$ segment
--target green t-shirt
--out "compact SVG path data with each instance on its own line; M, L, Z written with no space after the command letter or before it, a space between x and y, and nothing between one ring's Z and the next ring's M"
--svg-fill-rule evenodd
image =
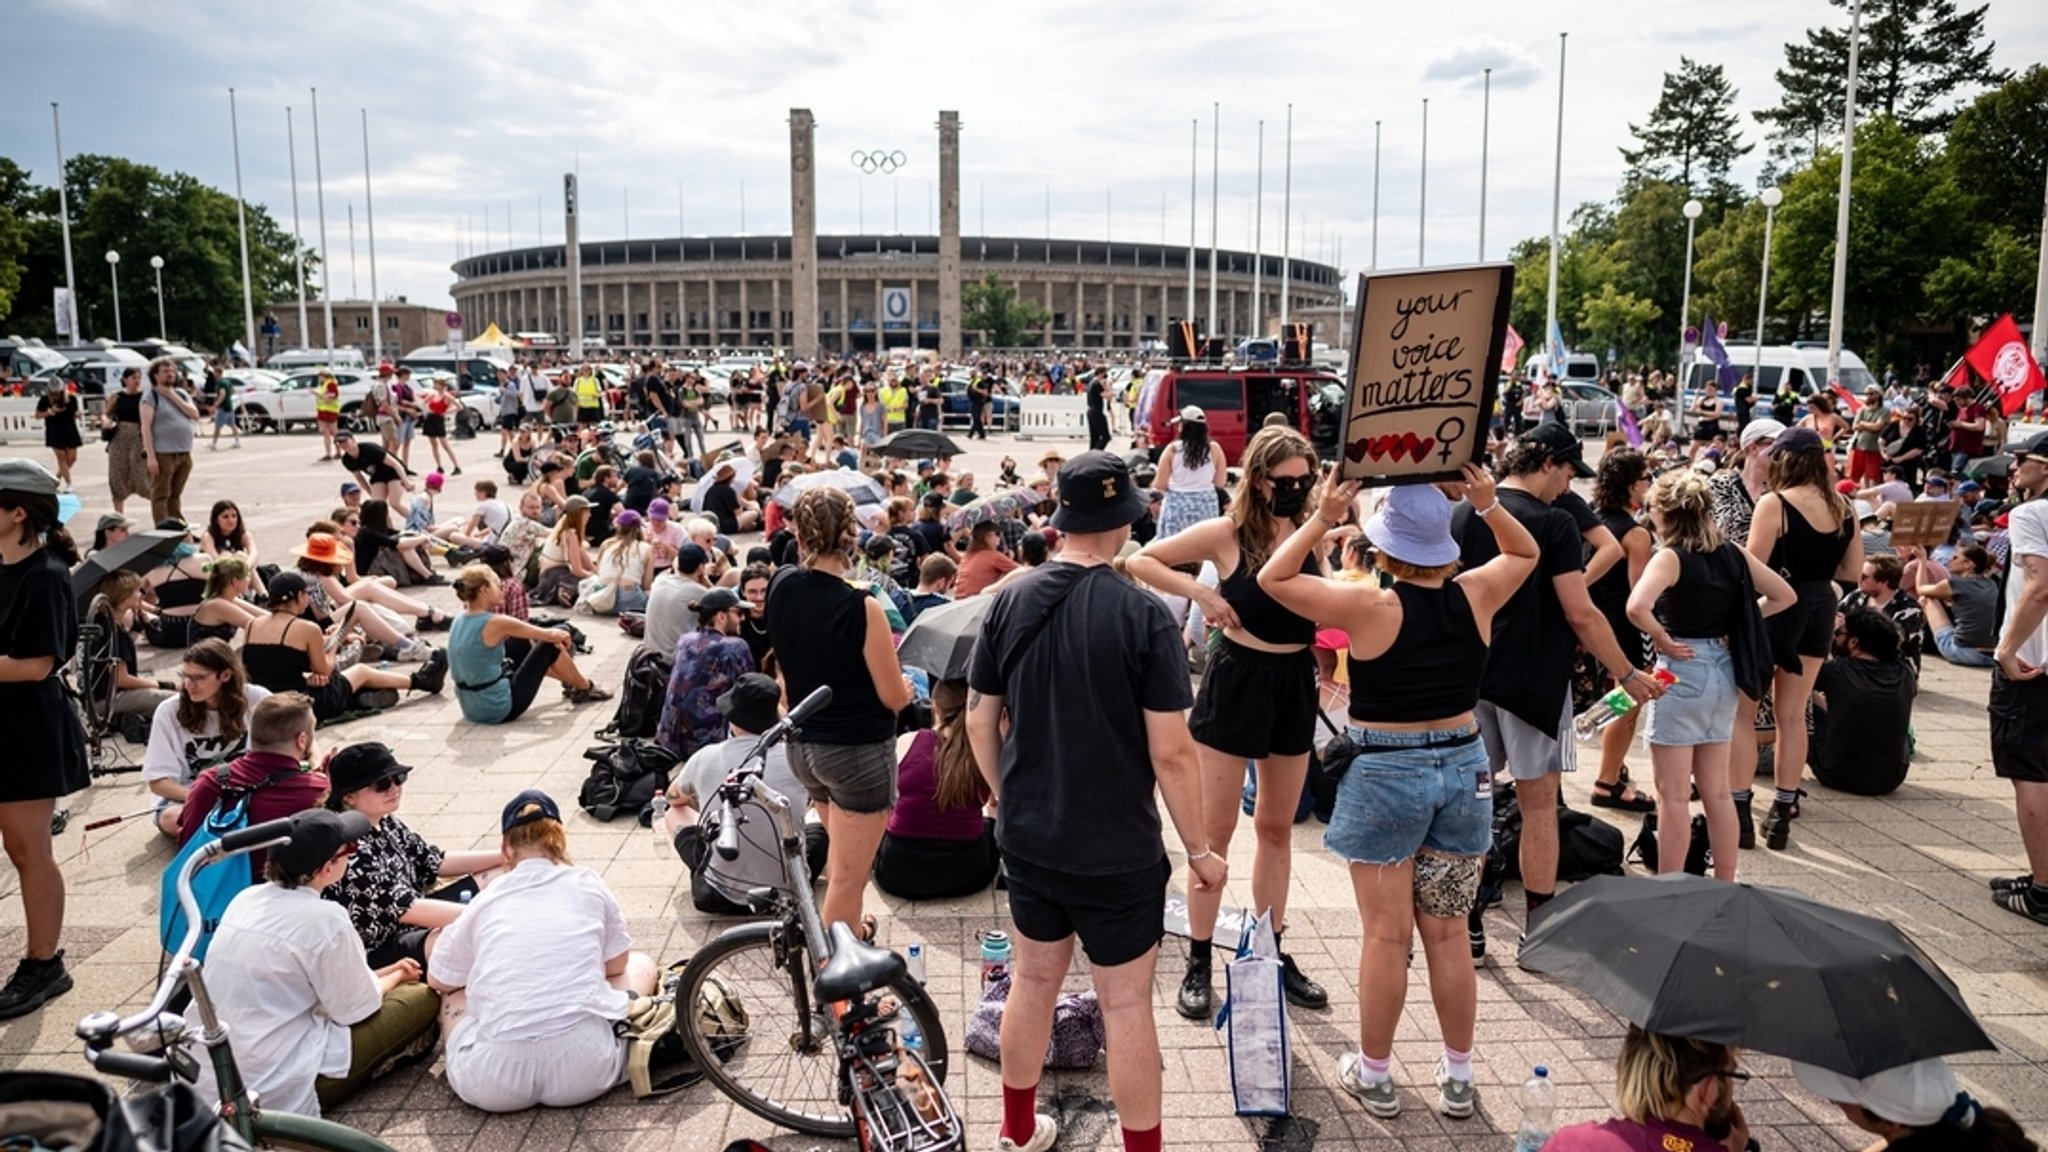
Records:
M216 410L223 409L232 411L233 401L234 382L224 376L216 379L212 385L211 390L213 406Z
M572 424L576 422L577 403L575 393L565 386L557 384L548 393L545 401L550 421L556 424Z

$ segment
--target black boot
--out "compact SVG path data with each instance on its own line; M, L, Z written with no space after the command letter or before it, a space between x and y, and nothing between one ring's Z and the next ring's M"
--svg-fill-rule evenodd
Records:
M1283 967L1283 985L1286 998L1290 1005L1301 1008L1322 1009L1328 1006L1329 998L1325 989L1301 972L1291 955L1283 951L1279 954Z
M1754 849L1756 845L1756 838L1750 798L1745 797L1734 800L1739 828L1738 848L1745 850Z
M1176 1009L1181 1016L1192 1020L1208 1021L1213 1007L1211 951L1206 947L1191 948L1187 968L1176 1001Z
M411 673L409 686L412 691L438 695L444 688L449 667L446 649L435 649L425 663Z
M1484 906L1483 902L1474 907L1468 915L1468 932L1472 962L1475 968L1484 967L1487 951L1487 940L1483 918Z
M22 959L12 976L0 990L0 1019L13 1019L35 1011L47 1002L73 989L73 979L64 967L62 950L48 960Z
M1774 801L1761 826L1765 842L1770 849L1780 851L1787 849L1791 822L1797 813L1795 804Z

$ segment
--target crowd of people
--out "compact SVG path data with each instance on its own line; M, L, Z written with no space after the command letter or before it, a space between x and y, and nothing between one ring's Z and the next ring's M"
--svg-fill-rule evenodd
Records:
M1057 1135L1036 1094L1054 1007L1078 939L1099 994L1124 1147L1159 1148L1160 1073L1151 995L1173 875L1166 824L1184 857L1189 941L1174 1006L1195 1021L1215 1011L1214 937L1249 775L1250 899L1272 918L1289 1003L1326 1011L1332 996L1287 950L1295 822L1330 687L1344 684L1345 750L1324 848L1346 863L1360 922L1358 1044L1339 1059L1337 1080L1377 1118L1400 1112L1392 1043L1407 1000L1407 953L1419 931L1443 1050L1430 1075L1439 1112L1472 1116L1478 968L1486 962L1496 782L1512 781L1523 818L1517 862L1527 915L1558 892L1560 774L1575 767L1575 718L1615 688L1648 705L1603 729L1592 803L1685 829L1700 806L1718 879L1736 878L1745 850L1792 848L1807 767L1830 790L1873 795L1897 789L1910 768L1912 705L1925 652L1988 679L1994 767L2012 783L2030 870L1992 885L1999 907L2048 925L2048 504L2048 434L2013 446L1987 471L1967 434L1983 406L1940 390L1894 410L1879 393L1845 420L1823 396L1731 424L1709 409L1687 443L1611 444L1594 467L1562 421L1516 419L1457 480L1363 492L1336 479L1298 429L1261 427L1233 463L1193 406L1157 458L1047 452L1030 474L1006 457L991 502L954 460L895 463L872 452L889 432L936 423L934 372L852 360L759 368L732 390L733 444L714 447L702 377L654 363L609 397L590 370L505 372L497 454L506 480L475 479L470 513L441 519L434 500L461 471L432 395L387 372L367 430L325 429L346 475L334 512L260 551L230 500L188 530L177 507L200 409L169 377L110 405L110 452L131 437L148 485L120 476L92 544L107 550L135 529L118 500L148 490L159 527L186 537L141 572L116 571L99 586L121 620L127 658L111 669L119 712L148 720L144 774L163 834L189 840L223 789L253 792L256 819L289 816L304 826L224 919L209 962L243 989L221 1002L270 1107L329 1108L394 1059L444 1045L451 1088L485 1110L582 1103L618 1083L624 1061L614 1030L654 982L596 874L572 865L555 801L525 792L504 809L498 852L444 853L398 819L409 768L380 743L315 756L315 729L453 687L465 722L515 724L553 678L572 707L612 696L577 665L580 635L561 610L617 618L660 685L654 741L676 758L663 821L699 909L748 914L747 891L782 883L771 845L713 867L698 819L714 788L792 702L825 685L834 699L768 760L769 784L803 803L822 918L875 938L866 884L915 900L1005 888L1016 939L1013 986L1002 1023L1003 1147L1043 1152ZM64 896L47 829L54 798L84 785L82 733L56 687L78 617L69 571L81 558L56 511L57 473L0 460L0 703L37 717L0 826L28 911L27 957L0 995L0 1018L28 1013L70 987L58 945ZM982 623L966 667L906 667L897 647L925 614L978 599ZM1623 1096L1628 1122L1700 1124L1721 1104L1693 1079ZM1734 1055L1632 1036L1622 1062L1731 1063ZM1952 526L1895 545L1902 508L1959 497ZM175 681L141 675L139 643L181 653ZM1659 839L1658 870L1681 869L1689 847L1682 833ZM462 606L450 616L404 589L445 584ZM416 419L436 467L416 477L409 452ZM1650 747L1645 788L1627 772L1635 735Z

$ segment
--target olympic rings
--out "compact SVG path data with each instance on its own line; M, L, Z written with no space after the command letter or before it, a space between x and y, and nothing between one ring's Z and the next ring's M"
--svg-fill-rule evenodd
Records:
M865 174L892 174L907 164L907 155L900 150L884 150L879 149L870 151L854 151L851 155L851 162Z

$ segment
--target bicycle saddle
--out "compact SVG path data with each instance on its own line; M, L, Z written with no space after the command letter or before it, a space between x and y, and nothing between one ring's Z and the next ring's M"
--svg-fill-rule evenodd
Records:
M834 922L828 927L832 950L831 958L815 980L815 991L820 1000L827 1002L854 1000L904 977L907 969L904 960L894 952L863 943L844 922Z

